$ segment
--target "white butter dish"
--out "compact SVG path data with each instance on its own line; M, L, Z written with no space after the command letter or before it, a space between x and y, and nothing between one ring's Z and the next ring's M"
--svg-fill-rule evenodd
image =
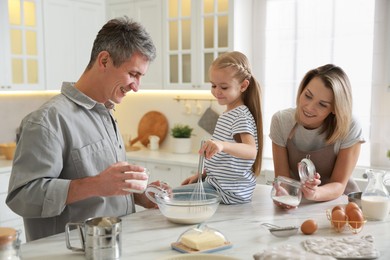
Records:
M193 228L189 229L180 235L178 240L171 244L172 248L180 252L185 253L208 253L230 248L232 247L232 243L226 239L226 237L219 231L209 227L205 225L198 225L198 227Z

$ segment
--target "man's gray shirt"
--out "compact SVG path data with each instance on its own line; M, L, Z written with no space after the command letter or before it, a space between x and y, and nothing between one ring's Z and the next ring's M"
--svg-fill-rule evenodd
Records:
M25 117L22 121L17 136L17 147L14 159L6 203L13 211L24 218L27 241L63 232L67 222L81 222L91 217L102 216L122 216L134 212L133 196L92 197L69 205L65 205L71 180L97 175L114 163L126 160L125 148L117 126L109 110L104 105L91 99L75 88L73 84L64 82L60 94L55 96L35 111Z

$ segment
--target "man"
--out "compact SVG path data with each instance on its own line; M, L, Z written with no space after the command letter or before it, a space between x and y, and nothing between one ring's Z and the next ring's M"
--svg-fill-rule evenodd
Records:
M135 203L148 208L157 207L142 194L133 194L123 189L141 189L140 185L124 182L128 179L145 179L142 167L128 164L126 160L125 147L116 123L112 116L111 111L115 104L119 104L129 91L138 91L141 77L146 73L149 64L156 56L155 47L150 36L141 25L126 18L112 19L104 25L95 39L89 63L78 81L74 83L64 82L60 94L54 97L37 110L28 115L22 121L17 136L18 142L9 185L9 193L6 200L7 205L16 213L24 218L27 242L64 231L66 223L83 221L88 218L99 216L122 216L135 212ZM122 174L132 170L136 173ZM161 185L158 181L153 184Z

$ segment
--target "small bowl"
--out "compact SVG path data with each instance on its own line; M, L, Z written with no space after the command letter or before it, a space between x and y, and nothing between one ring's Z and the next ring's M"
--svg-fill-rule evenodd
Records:
M350 202L354 202L361 208L362 208L361 204L361 200L362 192L352 192L347 195L348 197L348 201Z
M16 148L16 143L14 142L12 143L0 144L1 153L5 155L5 159L8 160L13 160Z
M160 211L168 220L174 223L185 224L198 224L212 217L216 211L221 200L219 193L208 191L204 193L206 199L202 200L190 199L193 195L193 191L174 191L170 193L160 188L149 185L146 191L146 196L158 205ZM149 194L154 192L154 198Z
M274 181L273 183L273 187L271 191L271 197L273 200L283 204L286 205L293 207L297 207L300 203L302 198L301 186L300 182L290 178L282 176L278 176Z

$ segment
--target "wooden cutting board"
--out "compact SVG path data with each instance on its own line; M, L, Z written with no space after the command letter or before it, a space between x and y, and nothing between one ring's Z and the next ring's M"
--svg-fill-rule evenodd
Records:
M132 145L139 141L146 147L149 143L149 135L157 135L160 139L159 144L161 144L165 139L167 135L168 131L168 121L166 117L161 112L155 111L150 111L145 114L141 119L138 126L138 136L129 143Z

